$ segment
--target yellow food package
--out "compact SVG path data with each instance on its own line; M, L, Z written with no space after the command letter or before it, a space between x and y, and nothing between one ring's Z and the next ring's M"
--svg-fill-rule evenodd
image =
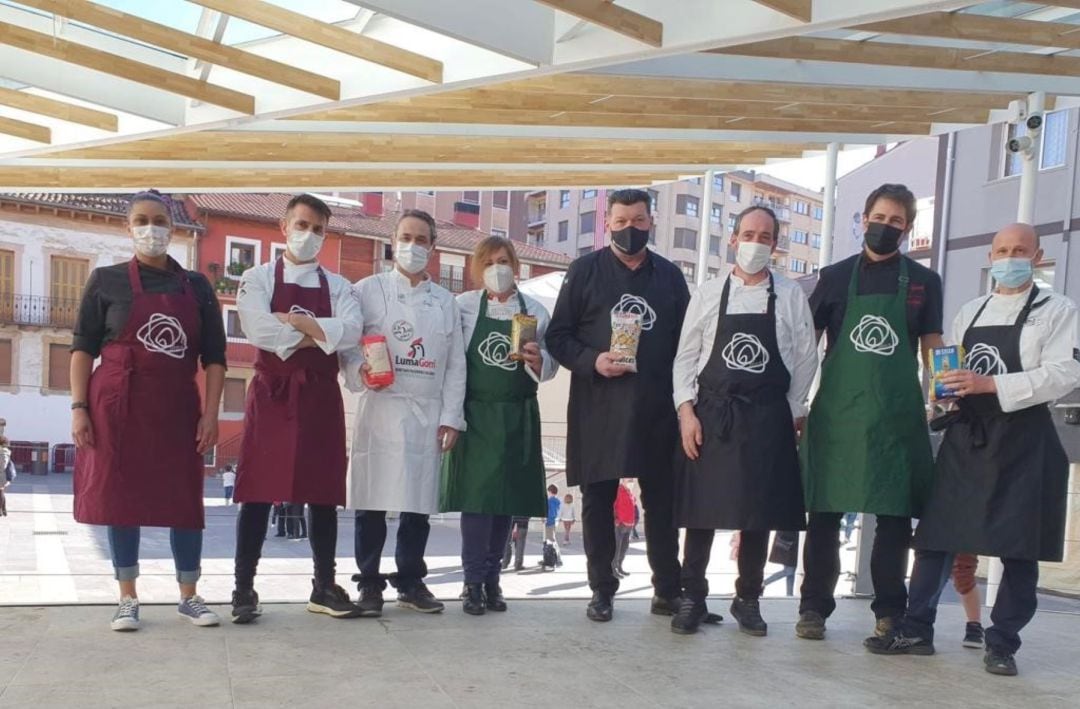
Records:
M639 313L634 313L615 311L611 315L612 336L610 350L614 363L623 365L633 372L637 372L637 353L643 327L643 315Z
M537 341L537 332L538 322L536 317L521 313L513 315L511 327L511 350L509 358L515 361L520 361L524 359L523 354L525 345Z

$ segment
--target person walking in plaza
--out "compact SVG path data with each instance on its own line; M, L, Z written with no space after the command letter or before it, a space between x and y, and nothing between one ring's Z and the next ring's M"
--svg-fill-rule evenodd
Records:
M477 244L472 257L473 283L483 283L483 288L457 296L463 342L468 343L466 351L467 378L464 405L465 427L453 449L444 457L441 483L440 512L460 511L461 549L465 588L462 609L470 615L482 615L487 610L501 612L507 609L500 584L501 564L513 516L537 516L545 510L543 490L545 477L537 385L554 377L559 366L546 351L544 340L550 318L541 303L517 290L515 276L521 268L513 241L492 235ZM512 359L512 319L523 314L536 318L536 340L521 345L520 359Z
M953 567L953 556L963 553L1001 558L1004 568L985 641L984 667L991 674L1011 676L1018 673L1015 655L1021 645L1020 631L1035 617L1039 561L1057 562L1063 559L1068 494L1069 462L1056 430L1048 404L1080 387L1080 362L1076 360L1080 325L1076 307L1070 299L1042 289L1034 283L1034 267L1044 256L1034 227L1015 223L996 233L989 254L995 290L962 306L953 323L952 338L965 349L963 368L944 374L941 382L958 396L956 408L934 423L946 429L937 458L933 491L912 543L917 552L906 611L901 623L885 636L867 639L867 649L876 654L934 654L934 626L938 601Z
M204 453L218 442L218 414L224 382L226 341L220 307L209 281L199 273L187 271L168 254L176 207L168 197L151 190L137 194L129 202L126 227L133 238L135 255L130 261L93 270L83 292L71 347L72 438L77 448L73 482L75 519L80 523L106 526L108 543L121 598L110 627L116 631L138 630L140 613L137 589L141 527L168 527L180 596L177 614L198 626L218 625L219 619L198 594L204 523ZM201 402L196 376L200 360L206 376L205 397Z
M981 599L976 579L976 574L978 566L978 555L957 552L954 559L951 575L954 589L959 596L966 616L965 631L962 643L964 647L972 649L985 649L985 633L982 624Z
M544 540L552 543L556 543L556 526L562 504L558 497L558 487L552 483L547 489L548 496L546 502L546 509L544 535Z
M502 562L501 569L506 570L513 559L515 573L524 570L524 555L530 518L514 516L512 520L512 526L510 536L507 542Z
M234 490L236 478L236 474L233 469L232 465L227 465L224 469L222 474L223 492L226 505L233 505L233 500L232 498Z
M671 402L672 390L671 372L689 294L685 276L676 265L647 248L652 227L651 198L647 191L628 189L609 193L606 222L612 245L580 257L571 264L558 297L547 337L548 348L557 360L572 373L568 407L567 484L581 487L583 535L592 598L587 609L588 618L600 622L612 620L614 595L620 586L611 566L615 558L614 505L620 478L638 477L644 509L646 543L654 590L651 611L665 616L677 612L680 602L678 534L672 519L674 450L678 440L678 422ZM637 352L633 360L611 353L613 316L620 324L620 350L627 354L636 340Z
M0 468L3 472L0 476L0 516L8 516L6 498L6 490L16 478L17 474L8 444L8 439L4 436L0 436Z
M738 576L731 611L743 633L761 637L768 632L759 607L771 530L801 530L806 524L796 439L806 413L806 399L817 368L817 348L809 305L801 287L768 268L777 244L779 222L770 208L758 206L743 210L737 217L730 244L736 249L736 263L728 278L708 281L691 297L674 365L674 403L679 415L684 462L677 474L675 521L686 528L682 569L682 604L672 623L673 633L693 634L707 615L707 570L716 529L739 529Z
M288 247L282 257L246 270L241 279L237 299L240 320L248 341L258 349L254 376L249 386L234 500L242 504L238 514L232 622L246 625L262 614L254 582L267 530L271 506L275 501L288 500L284 513L310 505L310 543L315 571L307 610L337 618L355 618L361 613L336 581L337 506L345 504L346 447L344 409L338 378L338 352L357 349L364 322L347 280L322 268L318 259L332 215L329 207L313 195L303 194L290 199L279 227Z
M573 526L576 521L576 512L574 506L574 499L572 494L568 493L564 496L563 502L560 508L559 520L562 524L564 529L564 545L569 545L571 542L571 533Z
M359 393L350 461L348 507L355 512L355 557L359 572L353 578L359 585L361 607L371 615L382 613L383 592L388 581L397 589L397 606L425 613L441 612L445 605L434 597L423 581L428 573L424 558L430 531L429 515L439 510L440 464L442 454L452 449L465 426L464 409L467 364L459 310L453 294L430 279L426 271L437 238L436 223L426 211L406 210L399 216L394 239L395 270L366 278L354 285L355 298L362 304L366 335L385 337L395 377L391 386L367 382L362 374L371 368L357 352L343 359L348 389ZM397 574L382 576L379 564L387 535L387 510L400 512L395 551Z
M790 531L777 531L774 535L773 543L767 562L781 565L782 569L764 579L762 587L766 588L773 583L782 579L786 580L786 596L794 596L794 587L798 561L799 541L799 533Z
M629 548L631 535L634 526L636 515L636 501L625 480L622 480L619 486L614 505L614 530L616 542L616 550L612 568L616 577L623 578L629 576L623 565Z
M902 241L910 232L916 216L916 198L904 185L886 184L871 192L863 212L864 247L861 253L823 269L810 300L816 331L828 333L828 348L823 362L820 381L801 440L800 451L809 520L804 551L804 575L796 634L803 639L824 639L827 619L836 607L834 592L840 574L840 523L845 512L875 513L877 521L870 566L875 597L871 607L876 619L875 635L884 636L907 605L906 576L913 517L919 517L931 486L933 463L922 389L918 377L918 354L942 345L942 288L940 276L899 252Z

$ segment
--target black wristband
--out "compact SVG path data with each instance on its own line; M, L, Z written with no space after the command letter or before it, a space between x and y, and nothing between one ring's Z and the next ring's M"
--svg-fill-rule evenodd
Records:
M71 406L71 410L82 409L88 410L89 406L87 402L81 401L76 402L72 402Z

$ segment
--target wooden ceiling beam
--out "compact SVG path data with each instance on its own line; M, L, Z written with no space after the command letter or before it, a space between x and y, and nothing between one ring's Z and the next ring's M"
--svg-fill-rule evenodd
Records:
M790 83L720 81L693 79L669 79L635 76L569 73L495 84L484 88L493 92L544 92L548 93L629 96L666 99L671 98L772 101L781 103L800 102L852 105L870 105L890 107L979 108L1005 108L1010 101L1024 95L1008 93L918 90L845 87Z
M969 71L980 71L1033 74L1055 76L1075 76L1080 74L1080 57L1039 55L1020 52L988 51L975 49L915 46L897 43L874 41L857 41L799 37L787 38L709 50L717 54L818 61Z
M10 23L0 22L0 42L25 51L49 57L145 85L247 114L255 114L255 100L253 96L216 85L198 81L189 77L63 39L24 28Z
M23 4L187 56L258 78L336 101L340 99L340 81L260 56L130 14L84 0L26 0Z
M51 131L48 127L15 119L0 116L0 134L8 135L40 143L47 144L51 142Z
M32 94L25 91L6 88L0 88L0 105L2 105L36 114L112 132L118 131L118 117L114 114L96 110L61 101Z
M934 12L888 21L864 24L851 28L860 31L899 35L926 37L1043 47L1055 47L1067 49L1080 49L1080 26L1066 23L1037 21L963 13Z
M779 12L787 16L805 23L811 22L812 16L812 0L753 0L759 4Z
M257 24L296 38L365 60L435 83L441 83L443 76L443 64L436 60L310 17L260 0L191 0L197 4L249 22Z
M574 16L581 20L597 25L657 48L662 46L663 27L662 23L604 0L536 0L542 4Z

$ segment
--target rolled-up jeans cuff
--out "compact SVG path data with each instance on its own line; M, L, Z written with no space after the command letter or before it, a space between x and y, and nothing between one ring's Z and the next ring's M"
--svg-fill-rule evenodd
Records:
M177 582L185 584L192 584L197 583L201 576L201 567L193 570L183 571L177 570L176 574Z
M129 581L137 579L140 574L140 568L138 564L126 567L114 567L114 571L115 579L119 581Z

